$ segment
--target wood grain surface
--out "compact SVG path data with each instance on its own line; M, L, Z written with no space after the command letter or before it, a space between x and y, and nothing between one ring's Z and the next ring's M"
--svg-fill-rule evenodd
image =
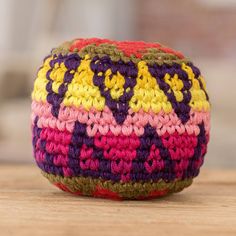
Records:
M37 167L29 165L0 165L0 236L11 235L83 235L95 235L99 236L112 235L194 235L202 236L207 235L236 235L236 171L232 170L203 170L200 175L194 182L192 186L180 193L159 199L144 201L116 201L74 196L59 190L49 184L47 180L42 177L40 172Z

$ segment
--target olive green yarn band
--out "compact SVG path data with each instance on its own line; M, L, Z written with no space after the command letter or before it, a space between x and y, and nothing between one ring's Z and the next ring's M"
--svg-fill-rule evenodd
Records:
M159 64L157 65L167 64L171 65L175 63L180 64L185 63L189 63L190 61L189 59L185 58L181 59L179 58L175 55L168 53L164 52L160 49L152 48L147 49L147 51L143 53L142 58L138 58L133 55L129 56L127 56L114 45L106 43L101 44L99 45L91 44L86 46L80 50L76 49L75 48L73 52L70 52L69 48L73 43L75 41L70 41L64 43L58 47L52 50L52 54L60 55L59 54L65 55L77 52L78 54L82 59L86 56L84 55L90 55L91 58L97 56L101 58L105 56L109 56L110 57L112 61L116 62L120 60L127 62L131 61L136 64L140 61L145 61L148 65Z
M155 182L150 181L148 182L129 182L123 183L119 182L115 182L108 180L96 179L89 177L64 177L46 173L42 171L42 173L52 184L56 185L61 184L67 188L68 192L75 193L80 193L80 195L93 196L97 189L104 189L117 194L121 199L131 199L148 198L153 192L162 191L165 193L161 195L165 195L171 193L178 192L191 185L193 181L193 179L180 180L176 180L168 183L162 180Z

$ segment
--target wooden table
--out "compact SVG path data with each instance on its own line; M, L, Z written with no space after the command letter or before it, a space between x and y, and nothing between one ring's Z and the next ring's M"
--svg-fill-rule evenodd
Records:
M200 236L205 235L236 235L236 171L203 170L202 172L191 187L180 193L160 199L145 201L116 201L73 196L67 193L60 191L53 186L49 184L47 180L42 177L37 167L29 165L0 165L0 236L11 235L58 235L95 235L99 236L112 235L157 235L196 235Z

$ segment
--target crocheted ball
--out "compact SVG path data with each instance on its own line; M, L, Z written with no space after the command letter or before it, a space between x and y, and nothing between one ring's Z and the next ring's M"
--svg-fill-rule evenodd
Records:
M194 66L192 62L179 53L158 43L132 42L126 41L122 42L93 38L91 39L78 39L65 43L54 49L45 59L37 74L32 95L32 117L33 149L36 162L43 174L52 183L61 189L73 194L118 199L141 199L157 197L182 190L192 184L193 178L197 176L205 155L209 138L209 114L210 106L204 80L198 68Z

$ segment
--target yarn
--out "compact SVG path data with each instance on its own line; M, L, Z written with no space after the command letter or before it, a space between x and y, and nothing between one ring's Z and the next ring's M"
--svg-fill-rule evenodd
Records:
M189 186L198 174L206 153L209 139L210 123L210 105L205 82L198 68L180 53L157 43L133 42L122 42L93 38L91 39L78 39L65 43L54 49L44 60L38 71L32 94L32 112L31 116L33 153L37 164L46 178L56 186L64 191L79 195L110 198L115 199L144 199L157 197L180 191Z

